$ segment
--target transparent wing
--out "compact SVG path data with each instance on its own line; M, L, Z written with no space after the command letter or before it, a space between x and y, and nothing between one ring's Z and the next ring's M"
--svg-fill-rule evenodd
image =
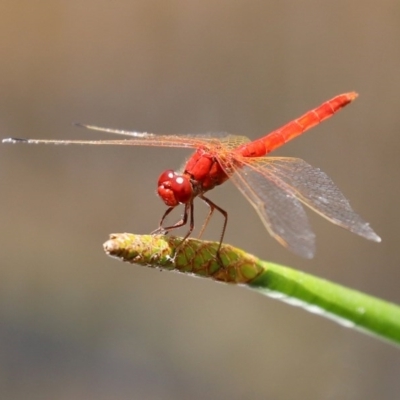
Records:
M379 242L380 238L372 229L351 207L348 201L328 176L320 170L311 166L301 159L293 158L265 158L240 159L244 166L241 172L242 178L239 182L232 176L233 181L238 185L240 190L244 193L242 180L246 179L251 183L253 194L257 199L257 207L265 208L271 222L276 219L275 214L283 213L279 219L290 219L294 208L283 210L279 204L268 205L267 202L271 204L270 194L266 192L272 184L288 196L297 198L301 202L333 223L349 230L367 239ZM295 247L302 246L292 234L287 240L292 242ZM269 230L275 230L273 222L271 227L266 224ZM270 182L266 186L265 181ZM297 229L303 229L300 225ZM305 231L309 230L308 226ZM250 197L245 193L246 197Z
M121 130L109 128L104 128L92 125L76 124L77 126L91 130L114 134L129 137L129 139L107 140L58 140L7 138L2 140L3 143L14 143L43 144L55 144L66 145L70 144L91 145L123 145L142 146L165 147L188 148L203 148L210 149L223 147L225 149L231 149L247 141L246 137L231 135L226 133L208 134L163 135L143 132L138 132Z
M245 166L241 169L237 169L235 173L228 173L231 179L238 188L254 207L268 231L277 241L295 253L306 258L312 258L315 252L315 236L309 224L307 216L301 202L297 200L294 194L287 190L286 186L271 176L267 177L259 171L248 166Z

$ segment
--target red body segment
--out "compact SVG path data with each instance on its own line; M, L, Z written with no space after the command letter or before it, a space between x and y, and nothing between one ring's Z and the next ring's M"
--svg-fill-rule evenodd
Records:
M261 157L271 152L328 118L355 99L358 95L354 92L352 92L337 96L314 109L309 111L302 116L290 122L282 127L255 141L240 146L236 151L245 157Z
M221 184L228 179L228 176L226 175L216 157L213 156L202 149L198 149L189 159L185 166L184 175L186 175L200 187L201 192L205 192L210 190L216 186Z

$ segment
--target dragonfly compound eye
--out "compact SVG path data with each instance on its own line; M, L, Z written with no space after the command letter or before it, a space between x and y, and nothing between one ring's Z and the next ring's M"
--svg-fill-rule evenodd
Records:
M158 193L159 195L167 206L175 206L181 203L187 203L191 199L193 190L190 182L188 178L183 175L179 175L175 172L171 170L167 170L161 174L158 180Z

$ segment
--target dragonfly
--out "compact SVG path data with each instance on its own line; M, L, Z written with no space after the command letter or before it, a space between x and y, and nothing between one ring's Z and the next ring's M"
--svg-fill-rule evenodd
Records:
M353 91L334 97L263 137L253 141L243 136L227 134L211 135L192 134L180 135L166 135L105 128L92 125L76 124L86 129L119 135L126 138L114 140L50 140L10 138L3 139L2 143L105 145L119 145L187 148L194 149L194 153L179 171L165 170L158 179L158 194L167 207L156 230L151 233L165 234L177 228L189 225L182 244L194 231L194 199L199 198L208 205L209 211L200 231L201 236L215 210L223 216L223 223L217 255L223 242L228 220L228 212L205 196L207 192L220 185L229 179L247 199L256 211L267 230L278 242L296 254L306 258L312 258L315 253L315 235L310 225L303 206L306 206L331 222L369 240L380 242L380 238L373 230L351 207L348 201L331 179L319 169L313 167L301 159L290 157L271 157L267 155L333 115L354 100L359 95ZM165 218L179 205L183 205L183 213L180 219L172 225L164 226Z

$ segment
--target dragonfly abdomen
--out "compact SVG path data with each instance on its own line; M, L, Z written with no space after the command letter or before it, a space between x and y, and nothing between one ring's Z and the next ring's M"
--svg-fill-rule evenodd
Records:
M354 100L358 95L354 92L349 92L335 97L316 108L309 111L300 117L292 121L280 128L253 142L239 146L236 151L245 157L262 157L269 153L313 127L317 125L326 119L332 116L338 111Z

